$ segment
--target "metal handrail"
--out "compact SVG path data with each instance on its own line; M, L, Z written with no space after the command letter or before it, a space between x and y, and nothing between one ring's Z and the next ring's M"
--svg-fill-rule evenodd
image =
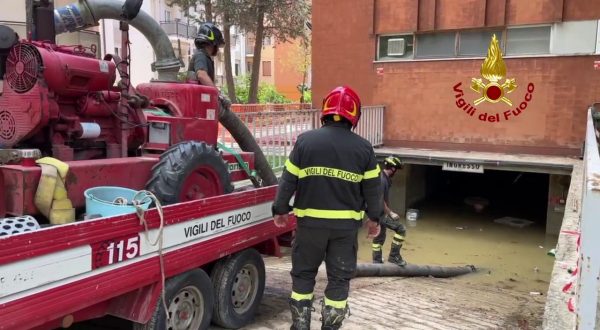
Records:
M298 137L302 133L320 127L320 110L314 109L288 110L241 112L237 112L238 116L247 126L275 171L282 168ZM383 118L384 106L364 106L361 121L354 132L371 142L372 146L380 146L383 141ZM218 141L230 148L239 150L239 147L228 131L220 127Z

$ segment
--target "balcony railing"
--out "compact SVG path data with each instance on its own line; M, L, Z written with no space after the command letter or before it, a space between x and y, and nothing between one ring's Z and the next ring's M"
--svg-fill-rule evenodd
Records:
M180 21L161 21L160 24L164 31L170 36L176 36L184 38L191 39L195 38L197 33L197 29L195 25L189 24L184 23Z

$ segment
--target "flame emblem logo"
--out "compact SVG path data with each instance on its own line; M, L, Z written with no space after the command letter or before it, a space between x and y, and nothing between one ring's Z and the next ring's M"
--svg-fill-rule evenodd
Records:
M504 83L500 82L506 75L506 66L503 60L498 40L495 34L492 37L488 50L488 53L481 67L481 76L488 81L486 84L482 78L472 78L470 86L472 90L481 95L481 97L475 100L473 104L477 105L485 101L492 103L497 103L501 101L512 107L512 101L505 96L515 90L517 86L514 78L510 79L505 79Z

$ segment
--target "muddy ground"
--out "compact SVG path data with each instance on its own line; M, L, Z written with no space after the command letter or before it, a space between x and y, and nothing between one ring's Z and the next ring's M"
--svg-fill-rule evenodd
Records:
M519 292L485 284L474 284L464 280L475 275L468 275L460 279L408 278L357 278L352 281L349 302L352 315L345 321L343 329L534 329L541 328L545 296ZM289 329L291 319L287 305L287 299L291 285L289 273L291 263L288 257L280 258L266 258L267 272L267 282L264 297L254 322L243 329ZM315 298L321 299L326 280L324 268L319 271ZM319 329L320 304L315 303L316 312L312 314L312 328Z
M556 238L545 234L543 225L517 228L494 223L494 214L474 214L468 211L449 210L438 204L428 208L422 208L422 217L409 227L403 254L410 263L453 266L471 264L478 266L478 273L447 279L423 278L357 278L352 281L349 302L352 315L346 320L342 329L541 329L544 307L550 274L554 259L546 252L556 244ZM291 319L287 304L291 288L291 259L287 256L282 258L266 257L266 287L263 300L254 322L243 329L289 329ZM131 323L113 320L109 322L103 321L86 322L80 329L131 329ZM363 230L359 234L359 262L370 262L370 243ZM317 299L321 298L326 282L325 270L323 265L319 272L315 294ZM312 329L319 329L320 304L315 303L316 312L312 315ZM384 251L386 258L393 233L389 232Z
M342 329L479 329L541 329L545 295L535 295L486 284L469 282L469 278L480 276L476 274L450 279L420 278L356 278L351 283L351 292L349 300L351 315L344 323ZM289 272L291 268L291 261L289 257L277 258L268 256L265 260L267 271L266 286L263 299L254 321L242 329L251 330L278 330L289 329L291 319L287 304L291 286ZM102 320L90 321L78 325L76 329L96 330L105 329L131 329L131 323L113 319L106 318ZM317 300L322 298L322 293L326 283L325 269L322 267L319 272L315 294ZM311 329L320 329L320 306L316 301L314 305L316 310L312 315ZM220 330L221 328L213 326L210 330Z

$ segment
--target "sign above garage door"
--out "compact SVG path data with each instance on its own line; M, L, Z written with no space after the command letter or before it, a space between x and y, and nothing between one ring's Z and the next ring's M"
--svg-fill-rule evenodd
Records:
M459 162L443 162L442 170L449 171L467 172L476 173L484 173L484 168L482 164L462 162L458 163Z

